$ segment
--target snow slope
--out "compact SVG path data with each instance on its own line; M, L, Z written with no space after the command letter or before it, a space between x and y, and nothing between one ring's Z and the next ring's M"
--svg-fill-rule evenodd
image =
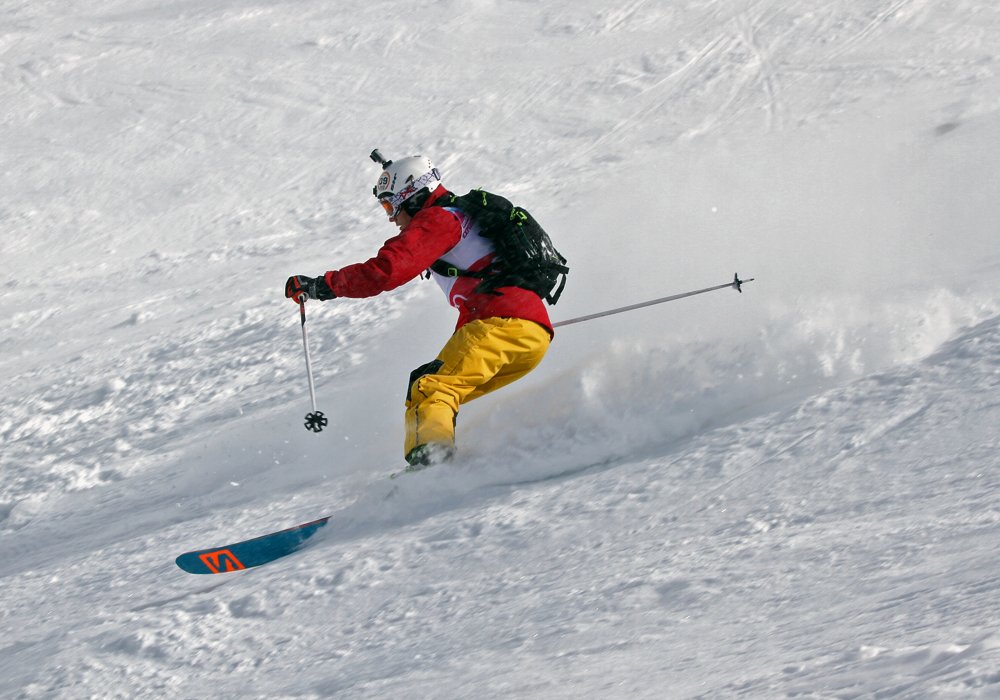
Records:
M1000 10L981 0L619 3L419 0L415 3L42 1L0 4L0 658L0 697L758 697L996 697L1000 692L1000 578L997 571L1000 416L1000 197ZM400 465L402 392L410 369L432 358L455 322L434 284L414 282L377 299L308 305L318 399L332 426L317 436L300 427L309 406L297 312L280 294L285 277L366 259L393 230L368 194L378 169L365 156L376 145L389 157L421 151L434 159L455 191L485 185L531 208L572 262L569 288L553 314L557 320L753 275L752 285L562 329L543 365L521 383L462 409L460 462L392 485L384 477ZM207 580L173 566L174 555L326 515L334 518L313 545L280 565Z

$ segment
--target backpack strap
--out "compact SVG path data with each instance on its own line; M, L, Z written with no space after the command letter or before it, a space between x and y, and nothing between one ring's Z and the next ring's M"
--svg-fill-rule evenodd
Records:
M430 265L430 270L440 275L447 277L470 277L479 279L483 279L486 275L481 272L476 272L462 269L439 259Z
M567 267L563 266L561 273L561 280L555 292L549 294L544 297L547 303L551 305L556 304L562 293L566 284L568 271Z
M436 273L445 277L470 277L478 279L484 279L487 275L482 272L475 272L457 267L439 259L429 266L428 270ZM451 206L463 209L460 205L462 198L450 192L436 200L432 206L446 207ZM483 191L483 205L485 206L486 202L485 194ZM482 192L481 190L474 190L474 192Z

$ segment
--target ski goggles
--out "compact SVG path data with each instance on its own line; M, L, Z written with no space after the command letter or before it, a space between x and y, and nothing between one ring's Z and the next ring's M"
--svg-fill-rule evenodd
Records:
M396 210L392 203L390 202L389 198L386 198L378 200L382 207L385 211L389 218L389 219L393 219L395 216Z
M440 175L436 167L410 183L396 193L384 193L377 199L389 217L390 220L394 219L403 203L412 196L425 187L431 187L432 183L436 182L440 183Z

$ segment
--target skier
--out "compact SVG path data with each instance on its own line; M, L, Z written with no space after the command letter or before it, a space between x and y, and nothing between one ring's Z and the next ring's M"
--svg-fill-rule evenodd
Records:
M370 260L328 272L316 278L295 274L286 281L285 296L298 303L301 298L327 300L341 297L368 298L393 289L421 275L425 270L434 277L459 315L456 330L435 359L411 372L406 397L404 456L411 470L450 460L455 451L455 424L459 406L519 379L537 366L547 351L554 332L545 306L538 293L515 286L500 287L494 292L476 291L481 279L454 274L458 271L480 271L496 257L493 242L480 235L479 227L471 216L438 200L451 195L441 182L440 174L428 158L419 155L388 162L375 152L372 157L385 167L372 192L398 230ZM450 275L430 269L439 260L453 267Z

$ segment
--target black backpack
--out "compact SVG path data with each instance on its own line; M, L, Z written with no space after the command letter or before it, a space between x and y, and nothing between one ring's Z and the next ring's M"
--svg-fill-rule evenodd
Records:
M441 260L431 265L431 270L445 276L466 276L482 280L474 290L478 293L501 294L496 289L507 286L520 287L534 292L550 304L556 304L563 290L569 269L566 265L567 260L555 248L544 230L527 211L514 205L503 197L478 189L461 196L450 194L439 198L433 206L455 207L470 216L479 227L482 235L493 243L497 257L481 271L462 270Z

